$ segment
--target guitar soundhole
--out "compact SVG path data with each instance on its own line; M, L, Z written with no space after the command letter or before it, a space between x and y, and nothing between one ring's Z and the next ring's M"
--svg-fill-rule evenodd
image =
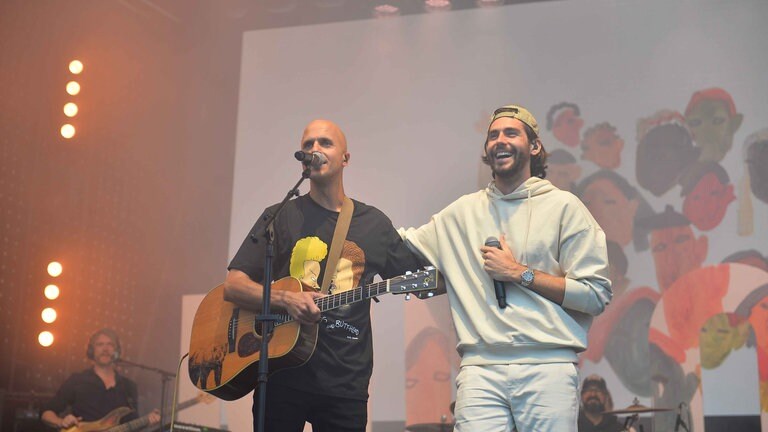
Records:
M247 357L259 352L261 345L261 338L251 333L247 333L238 341L237 352L240 357Z

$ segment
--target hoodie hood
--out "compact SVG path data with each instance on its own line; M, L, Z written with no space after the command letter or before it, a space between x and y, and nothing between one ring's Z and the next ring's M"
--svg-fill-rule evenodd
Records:
M491 181L485 189L490 199L495 200L499 199L506 200L516 200L523 199L544 194L556 189L557 188L547 180L536 177L530 177L511 193L505 195L495 186L495 181Z

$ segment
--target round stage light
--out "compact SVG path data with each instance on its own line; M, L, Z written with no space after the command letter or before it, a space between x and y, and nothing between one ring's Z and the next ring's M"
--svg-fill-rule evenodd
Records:
M66 84L66 92L71 95L77 95L80 91L80 86L78 82L74 81L71 81Z
M54 337L52 333L48 331L43 331L39 333L38 337L38 341L40 345L44 347L48 347L52 345L54 340Z
M63 268L61 264L59 262L53 261L48 264L47 269L49 275L53 277L58 277L63 272Z
M60 293L58 286L52 284L45 286L44 293L45 297L50 300L54 300L59 297Z
M68 117L74 117L78 112L78 108L77 104L71 102L64 104L63 110L64 114Z
M55 309L48 307L50 308L46 308L42 311L41 316L42 320L46 323L52 323L56 320L57 316L57 313Z
M82 72L83 68L83 63L78 60L74 60L69 63L69 69L71 73L75 74L79 74Z
M75 134L76 131L74 126L70 124L66 124L61 127L61 131L60 132L63 138L69 139L72 138Z

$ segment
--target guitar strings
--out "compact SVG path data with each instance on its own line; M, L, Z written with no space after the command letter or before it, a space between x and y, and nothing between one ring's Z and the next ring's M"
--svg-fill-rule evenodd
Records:
M386 293L387 289L380 290L387 287L387 281L383 281L364 286L359 287L339 293L316 299L315 302L321 311L325 311L334 308L339 301L338 306L354 302L356 298L363 299ZM280 325L290 323L296 320L288 314L277 314L278 320L275 325L276 327ZM244 319L236 318L233 323L250 326L258 322L255 316ZM366 289L367 293L363 294Z

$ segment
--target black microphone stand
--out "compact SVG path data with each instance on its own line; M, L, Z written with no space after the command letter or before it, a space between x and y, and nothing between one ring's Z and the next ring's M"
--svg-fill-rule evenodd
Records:
M137 363L120 358L117 358L115 363L139 368L157 373L161 376L161 392L160 415L160 422L161 428L165 423L165 403L166 383L176 377L175 373L165 371L161 369L144 365L139 363Z
M300 195L298 189L302 182L310 176L311 168L306 164L300 180L296 184L287 194L272 215L265 216L266 226L265 230L266 238L266 247L262 304L262 315L255 317L256 325L261 325L262 335L257 384L258 391L257 426L257 432L264 432L264 419L266 408L266 393L268 377L268 345L275 323L280 316L270 313L272 275L272 262L274 255L274 221L282 209L292 197ZM257 242L256 238L252 236L252 241Z

